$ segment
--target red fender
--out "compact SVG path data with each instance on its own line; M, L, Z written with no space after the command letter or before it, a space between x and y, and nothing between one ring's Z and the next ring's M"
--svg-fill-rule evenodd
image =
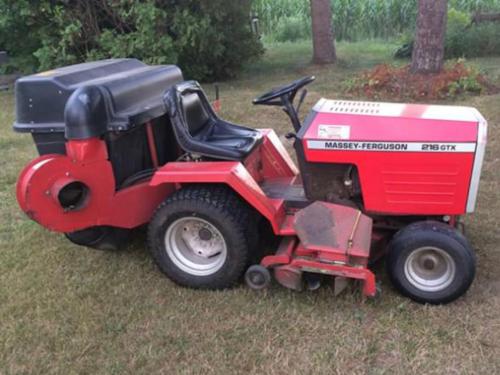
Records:
M169 163L159 169L153 177L150 184L156 186L166 183L172 184L173 183L181 184L188 183L218 183L227 184L247 202L266 218L267 218L272 226L275 233L279 233L280 229L285 217L285 213L282 204L282 200L269 199L262 190L255 180L240 162L232 161L225 162L175 162Z

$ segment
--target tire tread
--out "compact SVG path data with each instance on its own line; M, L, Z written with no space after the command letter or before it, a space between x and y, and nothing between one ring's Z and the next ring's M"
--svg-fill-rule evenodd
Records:
M148 228L148 246L156 262L164 273L175 282L181 285L199 289L223 289L236 285L241 278L248 264L253 245L252 240L256 238L255 227L251 220L253 213L248 205L227 186L215 185L187 185L174 193L161 203L155 212ZM232 269L230 278L224 273L218 272L208 277L193 277L175 270L165 264L159 258L159 250L156 241L158 224L168 212L170 208L180 207L187 204L193 212L208 206L221 221L231 223L231 231L238 240L235 251L239 254L235 259L235 263L231 265Z
M390 281L400 293L420 303L441 304L447 303L456 299L466 292L473 280L475 275L476 258L473 249L462 233L447 224L435 221L423 221L412 223L395 234L388 247L386 262L386 266ZM463 274L458 287L447 294L443 293L437 293L433 296L428 292L417 292L406 287L401 272L397 266L401 253L407 250L410 243L418 242L424 232L428 236L434 236L434 241L447 241L451 240L456 251L464 261L460 266L463 267Z

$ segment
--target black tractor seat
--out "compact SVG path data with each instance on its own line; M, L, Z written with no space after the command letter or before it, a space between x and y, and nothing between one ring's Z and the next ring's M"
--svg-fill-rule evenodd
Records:
M243 160L262 140L262 134L256 130L233 124L218 118L199 84L195 81L187 81L174 86L165 93L164 100L169 112L175 135L180 146L186 152L223 160Z

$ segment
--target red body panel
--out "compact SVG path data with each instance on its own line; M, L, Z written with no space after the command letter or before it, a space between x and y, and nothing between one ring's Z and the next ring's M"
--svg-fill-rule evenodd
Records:
M478 133L478 122L477 111L471 108L387 103L347 102L321 100L316 106L311 120L306 126L302 138L305 160L314 163L337 163L354 164L358 170L364 205L367 212L392 215L459 215L465 213L472 176Z
M474 153L459 153L451 155L446 153L399 153L396 158L395 153L373 152L307 150L308 161L322 162L326 159L330 162L355 164L358 169L365 210L375 213L419 215L459 215L465 212L468 191L474 157Z
M260 129L264 136L265 136L264 141L259 151L260 158L260 162L262 170L261 175L263 179L281 177L290 177L298 175L299 171L283 145L274 131L270 129Z
M477 120L473 122L442 120L437 121L433 120L414 118L388 117L364 115L364 116L349 114L318 113L304 136L308 139L317 139L319 125L326 124L337 124L342 125L349 124L350 128L350 140L371 141L440 142L476 142L477 138Z
M266 218L268 219L275 233L280 233L282 224L285 219L285 213L282 200L268 198L257 183L268 178L292 177L298 175L298 170L273 130L263 129L264 140L261 146L252 152L243 163L232 161L202 162L174 162L168 163L157 171L151 181L151 186L157 186L162 184L217 183L227 184L247 202Z
M243 162L170 162L159 168L151 180L117 191L112 167L109 161L105 142L97 138L79 141L67 141L66 146L67 155L45 155L33 160L24 168L19 177L17 187L17 198L21 208L31 218L48 229L61 232L70 232L94 226L105 225L127 228L132 228L147 223L160 203L183 183L223 183L230 186L265 217L270 221L275 233L279 233L285 216L282 200L268 199L257 183L265 178L292 177L299 173L273 130L262 130L264 137L263 143ZM57 194L62 187L73 181L81 181L89 188L89 197L81 208L64 211L57 199Z
M48 229L61 232L70 232L94 226L105 225L127 228L132 228L147 223L156 208L174 189L174 185L150 186L148 182L140 183L129 188L116 192L114 176L107 155L105 143L99 139L95 138L83 141L67 141L67 155L45 155L34 160L22 171L17 184L17 199L22 209L31 218ZM65 211L57 201L57 192L62 186L71 181L81 181L89 188L89 197L80 209Z
M300 173L276 134L272 129L261 129L259 130L263 135L264 139L261 145L245 159L243 163L248 172L258 184L267 179L279 178L281 177L285 178L297 176Z
M229 162L176 162L167 164L156 172L151 182L151 186L158 186L165 183L179 183L181 184L194 183L202 184L207 183L219 183L228 185L253 207L269 220L277 233L284 217L284 211L282 207L282 201L269 199L266 196L255 180L241 163L228 161Z

